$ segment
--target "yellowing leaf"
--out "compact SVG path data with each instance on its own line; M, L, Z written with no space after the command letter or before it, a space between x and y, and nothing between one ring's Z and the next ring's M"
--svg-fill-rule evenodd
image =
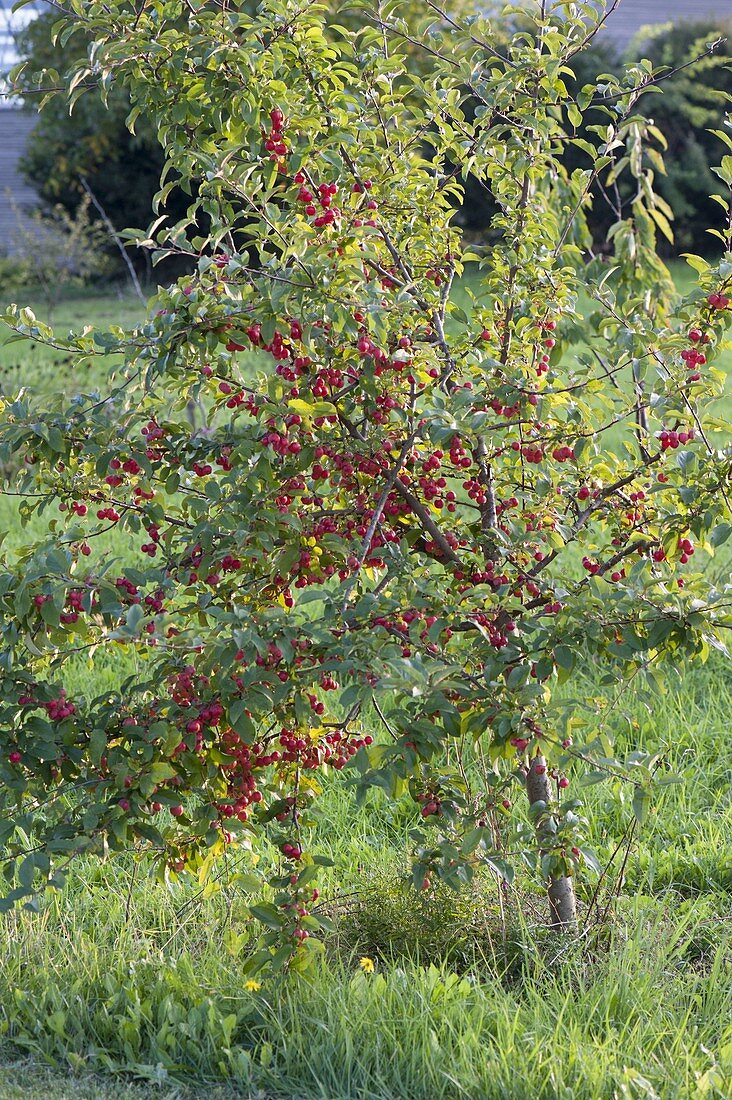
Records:
M324 401L319 401L311 404L299 398L293 398L288 403L289 407L302 416L311 419L333 415L337 413L336 406L330 402Z

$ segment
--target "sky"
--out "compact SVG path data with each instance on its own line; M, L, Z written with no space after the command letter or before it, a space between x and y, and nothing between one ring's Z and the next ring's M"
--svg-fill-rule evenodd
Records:
M15 0L0 0L0 71L5 71L13 65L17 59L12 37L13 31L19 30L35 17L39 10L43 7L43 3L32 4L13 13L12 7Z

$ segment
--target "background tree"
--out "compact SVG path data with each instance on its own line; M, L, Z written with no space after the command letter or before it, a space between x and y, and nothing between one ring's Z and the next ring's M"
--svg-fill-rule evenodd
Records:
M138 119L133 134L125 123L130 111L129 91L116 83L104 101L99 95L84 96L75 103L73 112L59 96L48 100L30 137L20 168L48 206L60 206L73 217L85 198L81 180L84 177L117 231L148 225L154 197L158 190L165 157L151 121L142 116ZM24 65L14 84L34 108L39 103L36 75L45 70L55 70L62 78L86 64L90 40L80 33L65 41L51 36L58 15L52 9L30 22L16 37L16 46ZM167 206L173 217L179 217L187 202L172 191ZM114 243L107 239L103 245L113 263L118 260ZM144 267L145 255L133 253L134 262Z
M680 70L662 96L650 94L641 99L639 108L647 117L651 117L666 139L665 174L659 174L657 185L659 191L674 210L675 251L718 252L719 244L710 237L707 230L723 221L714 195L723 196L727 191L712 167L718 163L719 138L713 132L726 127L726 114L732 93L732 73L730 69L732 23L728 20L716 19L665 26L631 44L628 53L648 57L654 66ZM686 68L689 62L705 54L701 61ZM713 52L709 52L710 43L716 44Z
M140 114L136 119L133 134L125 123L130 110L129 90L115 83L104 100L99 96L85 96L77 100L72 112L60 98L49 99L30 138L20 167L46 203L61 206L73 215L85 194L79 180L84 176L117 231L147 226L165 159L151 120ZM51 34L58 14L51 10L29 23L16 37L16 46L24 66L14 84L34 106L39 100L35 75L49 69L63 75L83 66L90 43L81 33L64 40ZM428 56L412 31L424 6L416 0L411 0L400 11L406 68L411 71L425 70ZM473 180L469 183L463 221L467 229L486 229L495 208L484 187ZM345 26L355 30L359 16L333 0L324 6L326 25ZM173 189L167 197L166 208L172 218L180 218L185 208L186 198ZM472 15L471 0L454 0L445 9L448 19ZM113 244L107 244L111 260L116 260ZM134 257L140 267L144 262L144 255ZM506 40L506 34L496 31L497 39ZM436 17L434 30L439 31L440 19Z

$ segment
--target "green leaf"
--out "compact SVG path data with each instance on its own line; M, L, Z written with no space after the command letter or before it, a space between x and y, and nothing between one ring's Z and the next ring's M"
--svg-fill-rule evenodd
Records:
M573 649L566 645L561 644L554 647L554 657L557 665L564 670L569 671L573 669L576 662L576 655Z
M254 918L270 928L278 930L282 928L286 921L286 918L282 912L276 909L273 905L263 903L249 906L249 911Z
M18 870L18 879L22 887L28 890L33 886L36 870L36 864L34 855L29 855L23 859Z
M633 812L639 824L643 824L647 817L650 804L650 794L647 788L642 786L636 786L633 794L632 803Z
M251 744L256 740L257 734L257 728L251 717L246 713L247 709L247 699L237 699L229 706L229 720L232 727L244 740L246 743Z
M131 633L136 633L140 626L144 617L144 611L140 604L133 604L128 610L126 614L126 624Z
M732 523L724 522L717 525L712 531L710 535L710 543L715 548L725 543L732 533Z

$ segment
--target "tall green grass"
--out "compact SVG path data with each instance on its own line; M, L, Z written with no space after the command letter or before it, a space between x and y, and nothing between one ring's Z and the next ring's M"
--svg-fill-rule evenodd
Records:
M2 969L3 1015L14 1019L8 1036L28 1058L60 1068L120 1072L163 1085L179 1077L199 1083L230 1081L239 1096L372 1100L463 1100L615 1099L621 1097L727 1097L732 1079L732 994L728 978L730 935L723 930L701 958L692 951L694 915L673 913L666 904L633 903L605 945L588 955L535 954L527 941L521 971L508 979L492 972L457 974L440 965L421 966L418 954L364 974L356 958L331 959L307 978L264 981L260 990L245 989L236 948L237 922L221 905L176 930L169 901L147 888L136 892L130 922L124 923L124 895L108 892L105 927L101 928L99 897L74 895L73 911L58 912L28 928Z

